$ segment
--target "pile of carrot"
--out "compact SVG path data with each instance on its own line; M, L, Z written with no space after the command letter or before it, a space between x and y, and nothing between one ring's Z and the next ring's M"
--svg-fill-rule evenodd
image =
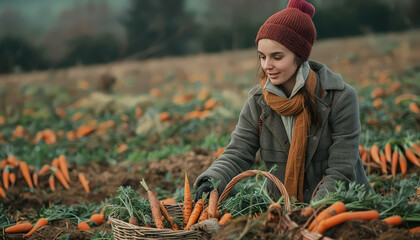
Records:
M3 187L0 183L0 196L7 199L6 193L7 189L15 184L16 180L17 172L20 171L27 184L30 189L33 189L39 185L38 181L39 177L50 173L50 176L48 180L51 192L56 190L55 179L57 179L65 189L69 189L71 180L69 172L69 168L66 157L63 155L61 155L52 161L51 165L47 164L43 165L37 172L35 167L29 165L24 161L19 160L16 156L11 155L8 157L0 161L0 170L2 170L2 177ZM87 180L83 173L79 173L78 177L83 188L86 192L90 192L89 185Z
M231 220L232 216L229 212L225 212L221 217L217 207L219 196L217 190L212 190L209 195L208 204L206 202L207 194L203 194L202 198L195 203L192 200L191 189L188 178L187 173L185 173L184 188L184 198L182 203L183 209L182 230L189 230L191 226L198 222L204 221L208 219L214 219L218 221L220 225L224 225L226 222ZM170 216L164 205L169 202L176 203L173 199L167 199L161 202L157 199L156 195L149 189L143 179L141 183L148 193L148 201L149 199L152 214L156 228L162 229L164 228L163 219L167 220L170 224L172 230L178 230L178 227L175 222L173 217Z
M360 156L364 164L368 165L372 163L380 167L382 175L392 174L392 176L396 176L398 168L402 174L406 173L409 167L420 167L420 140L416 142L416 143L410 140L405 139L405 140L397 142L398 141L390 141L383 143L376 143L370 146L370 148L359 145Z
M345 204L339 201L336 202L320 212L319 214L315 215L315 210L311 207L307 207L312 211L308 211L308 209L303 209L301 215L309 216L310 215L314 216L314 219L310 218L307 221L311 221L307 229L312 232L316 232L322 234L327 230L344 222L352 220L368 220L379 219L379 215L378 211L374 210L360 211L347 212ZM389 225L399 225L403 222L401 216L396 215L381 220L385 222Z

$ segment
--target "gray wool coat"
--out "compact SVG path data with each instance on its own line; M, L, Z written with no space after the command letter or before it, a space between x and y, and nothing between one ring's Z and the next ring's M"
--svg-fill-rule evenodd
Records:
M305 165L304 190L304 202L310 202L312 194L320 181L325 176L324 180L315 194L314 200L319 200L328 192L334 191L334 183L337 179L348 183L355 182L366 185L367 190L371 188L361 161L358 147L361 128L360 124L358 99L356 91L349 85L344 82L340 75L334 73L322 64L310 60L310 66L317 76L316 94L322 87L323 93L321 98L317 93L315 99L317 110L322 124L320 128L311 125L308 140ZM260 85L258 83L250 92L247 100L240 114L237 125L231 136L231 141L217 160L205 171L198 177L195 183L195 187L199 186L203 180L211 178L220 179L221 183L218 189L219 195L231 179L241 172L251 169L255 161L256 153L260 149L260 155L267 171L276 165L276 169L273 173L280 181L284 182L285 170L290 144L281 117L266 104ZM269 180L268 188L270 195L277 200L281 195L278 188ZM261 135L259 128L259 119L262 120Z

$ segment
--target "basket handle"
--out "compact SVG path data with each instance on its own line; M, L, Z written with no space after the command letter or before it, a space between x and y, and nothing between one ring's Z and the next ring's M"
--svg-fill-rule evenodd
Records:
M247 177L251 176L255 176L259 174L260 174L266 177L272 181L277 187L280 191L281 193L284 197L284 206L287 211L290 211L291 209L290 203L290 199L286 189L280 180L272 174L268 172L264 171L254 170L248 170L239 174L232 179L227 185L222 193L219 198L218 205L220 205L227 197L229 193L235 185L237 183L241 180Z

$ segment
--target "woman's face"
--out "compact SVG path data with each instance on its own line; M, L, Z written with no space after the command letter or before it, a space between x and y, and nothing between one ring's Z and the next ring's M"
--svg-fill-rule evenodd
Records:
M297 70L297 66L295 63L295 54L278 42L270 39L261 39L258 43L258 54L260 61L261 66L263 70L267 75L270 79L273 85L281 85L286 91L289 95L292 91L296 81L295 74Z

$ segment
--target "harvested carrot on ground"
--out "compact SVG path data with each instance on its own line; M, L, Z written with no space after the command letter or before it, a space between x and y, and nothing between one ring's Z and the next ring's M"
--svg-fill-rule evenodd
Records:
M88 224L87 222L80 222L78 225L78 229L81 230L88 230L92 228L88 225Z
M32 178L33 176L33 180L34 186L38 186L38 173L33 173Z
M33 227L27 234L24 234L24 236L28 237L30 236L36 231L42 227L48 224L48 220L45 218L40 218Z
M384 153L380 153L380 155L381 169L382 173L386 175L387 173L387 163L386 158Z
M12 226L9 227L5 229L5 232L10 233L26 233L31 230L33 226L32 225L31 223L17 223L16 225Z
M199 199L196 203L188 220L186 227L184 227L184 230L188 230L191 226L197 222L199 218L201 213L203 210L205 202L206 197L207 199L207 194L204 194L203 198Z
M221 218L219 222L220 225L224 225L226 222L231 221L229 220L233 217L232 216L230 213L226 212Z
M85 191L89 193L90 191L89 185L87 180L86 179L84 174L83 173L79 173L78 176L79 179Z
M49 186L52 192L53 191L54 193L55 189L55 184L54 175L51 175L49 178L48 183L49 181Z
M406 148L405 149L405 154L406 158L412 162L414 164L419 167L420 167L420 158L419 160L416 156L410 149Z
M320 224L320 222L330 217L341 213L346 211L346 208L343 202L337 201L330 206L328 207L324 210L313 220L308 228L309 231L315 231L315 227Z
M401 171L402 174L405 174L407 171L407 161L403 153L399 150L398 149L399 157L399 164Z
M323 233L328 229L339 224L349 220L355 219L366 220L378 219L379 217L379 213L375 210L370 210L368 211L347 212L345 212L341 213L324 220L320 223L316 231L317 232L322 234Z
M370 150L371 156L374 161L379 164L381 164L379 151L379 147L377 145L373 145Z
M156 227L156 228L163 229L164 227L163 223L161 218L162 216L160 208L159 201L154 194L148 187L144 179L142 179L141 184L145 189L147 192L152 214Z
M385 145L384 152L386 159L387 162L391 163L392 155L391 145L389 142Z
M184 227L187 226L189 218L191 214L192 208L192 199L191 192L187 173L185 170L184 194L183 209L183 225Z
M6 199L7 197L6 198L6 193L4 189L0 186L0 196L1 196Z
M70 182L70 178L69 174L68 165L66 159L67 158L63 155L60 155L58 159L59 165L59 167L63 174L65 178L68 182Z
M392 176L396 176L397 169L399 157L398 151L394 151L392 154L391 166L391 170Z
M402 219L401 216L397 215L396 215L394 216L393 216L383 219L384 223L385 222L389 225L399 225L402 223Z
M29 171L27 163L23 161L22 160L19 164L19 166L20 170L26 181L29 187L32 189L33 187L32 179Z
M50 166L48 164L44 164L46 165L43 165L38 173L39 176L42 176L48 173L49 170L50 172Z
M420 226L412 228L409 230L411 233L420 233Z
M12 185L13 186L15 184L16 180L16 176L15 172L10 172L9 174L9 178L10 182Z
M67 182L65 178L62 173L58 168L53 167L50 169L54 172L53 173L55 176L66 189L69 189L70 187Z
M52 167L59 168L59 163L58 158L54 158L51 164Z
M174 228L174 227L172 219L164 206L160 200L159 203L159 204L161 212L164 218L165 219L169 222L173 230Z
M6 166L3 171L3 174L2 175L4 188L7 189L9 188L9 174L10 174L9 170L9 166Z
M94 222L98 224L100 224L104 223L104 218L103 214L92 214L90 218L90 221Z

